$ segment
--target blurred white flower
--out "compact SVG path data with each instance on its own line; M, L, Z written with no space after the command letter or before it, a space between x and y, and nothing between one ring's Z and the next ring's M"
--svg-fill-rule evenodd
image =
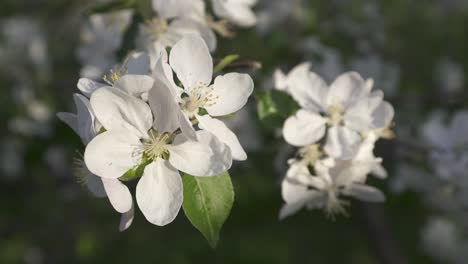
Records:
M81 76L86 78L97 79L102 77L105 71L111 68L116 62L116 52L120 47L122 43L123 34L130 22L133 13L130 9L121 11L104 14L96 14L92 15L84 26L81 31L81 46L79 47L77 55L79 60L82 65Z
M160 49L173 46L184 37L188 35L196 35L201 37L209 47L210 51L215 51L217 43L216 37L207 19L205 3L201 0L173 0L167 1L153 0L153 8L156 12L157 16L147 21L141 27L139 41L143 49L150 53L156 49L155 55L159 55ZM156 57L154 61L158 59Z
M8 180L13 179L11 180L17 179L23 173L24 169L24 151L25 147L23 143L14 137L9 136L2 139L0 146L0 156L2 157L0 160L0 170L2 175Z
M304 16L304 8L302 0L296 1L272 0L261 0L258 5L257 20L256 27L259 32L264 34L272 31L276 29L289 19L297 20L301 21Z
M422 240L423 248L427 254L437 258L440 261L454 263L464 263L466 259L462 261L462 255L467 255L462 253L463 246L463 242L460 237L460 233L455 224L448 219L437 217L431 217L422 230ZM465 246L466 248L466 241Z
M348 202L341 196L347 196L368 202L383 202L385 198L384 194L379 190L371 186L364 184L367 178L367 174L371 171L373 160L358 160L348 161L328 159L318 161L314 165L316 175L312 175L304 162L294 159L289 161L290 167L282 184L282 194L285 204L281 210L280 215L280 220L295 213L303 207L310 209L320 208L325 210L331 216L338 213L346 213L345 207Z
M249 27L255 25L257 21L256 14L250 9L255 5L258 0L211 0L213 8L216 15L222 18L228 19L231 22L237 25L245 27Z
M439 88L443 89L447 93L456 93L462 91L464 87L465 82L464 71L463 66L452 61L446 58L443 58L438 61L434 70L435 80Z
M304 63L297 66L286 76L280 72L276 73L277 87L289 93L299 104L301 108L295 115L288 118L284 124L283 135L287 142L298 147L309 145L317 142L327 134L326 142L324 149L331 157L345 159L354 155L361 140L360 133L366 133L372 131L383 129L389 126L394 114L393 106L383 100L383 94L380 90L371 92L373 80L364 81L358 73L351 72L340 75L329 87L321 77L309 70L310 64Z

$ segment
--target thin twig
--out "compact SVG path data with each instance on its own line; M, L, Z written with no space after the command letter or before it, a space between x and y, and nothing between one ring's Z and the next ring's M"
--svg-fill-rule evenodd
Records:
M262 64L260 62L252 60L237 60L239 61L235 61L225 66L224 69L239 69L239 68L243 69L256 71L262 68ZM221 60L215 60L214 64L217 65L220 61Z

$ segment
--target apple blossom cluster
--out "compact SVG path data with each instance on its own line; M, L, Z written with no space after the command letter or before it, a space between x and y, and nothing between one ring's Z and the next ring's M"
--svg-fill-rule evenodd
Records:
M285 120L282 131L283 136L287 143L298 148L296 155L288 161L289 168L282 183L282 194L285 204L281 210L280 219L292 215L305 206L310 209L319 208L323 209L331 216L337 213L345 213L345 207L348 202L342 196L352 197L359 200L371 202L384 202L384 194L379 190L366 184L367 176L371 173L379 178L385 178L387 174L381 163L383 159L375 157L373 151L376 141L380 138L390 138L394 135L390 129L394 114L394 109L389 103L383 100L383 92L379 90L373 90L373 79L364 80L357 72L349 72L338 76L334 82L329 85L319 76L310 70L310 63L303 63L292 69L287 75L279 70L275 72L275 85L276 89L286 92L297 102L300 108L296 113Z
M243 27L249 27L255 25L257 18L251 9L257 0L210 0L213 12L221 20L216 20L213 15L207 12L206 4L204 0L152 0L152 6L156 15L141 25L139 40L141 48L146 50L151 53L157 53L164 48L171 47L184 36L190 34L197 35L204 39L210 51L214 51L217 46L216 32L223 37L232 37L234 33L230 29L231 24Z
M150 55L143 53L132 53L121 66L116 67L103 77L105 83L84 78L80 79L77 85L81 93L73 95L78 113L58 113L58 117L75 131L80 137L86 148L82 157L76 160L76 172L79 178L93 194L99 197L107 197L116 211L122 214L120 230L126 230L133 222L134 208L133 199L126 182L139 179L135 193L137 205L148 221L156 225L162 226L172 222L180 210L183 200L183 190L181 172L195 177L208 177L220 174L230 169L233 160L245 160L247 156L234 133L218 118L236 112L244 106L253 90L253 82L248 74L230 73L213 77L213 62L208 47L201 37L191 34L174 43L169 55L163 48L152 66ZM142 171L141 175L130 172Z
M210 1L214 15L207 13L206 2L202 0L153 0L151 13L155 16L146 19L139 27L139 33L137 39L132 39L140 50L147 52L150 56L152 65L154 65L162 49L171 47L186 35L197 35L204 39L211 52L216 49L217 41L215 32L224 37L231 37L235 34L231 30L231 25L243 27L250 27L256 24L257 20L255 13L251 9L257 0L214 0ZM79 60L82 64L81 77L98 79L111 67L117 63L117 52L124 42L124 33L130 27L135 11L131 8L102 14L94 14L89 17L89 21L84 25L81 31L81 45L77 54ZM214 20L215 15L221 20Z

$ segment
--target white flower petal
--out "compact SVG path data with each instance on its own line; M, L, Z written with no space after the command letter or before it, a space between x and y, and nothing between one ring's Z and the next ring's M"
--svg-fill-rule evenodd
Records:
M216 50L217 46L217 39L216 35L212 29L206 24L201 23L197 23L191 22L193 23L197 26L198 32L198 33L203 40L204 40L207 45L210 52L214 52Z
M169 224L175 219L181 207L183 200L183 190L181 177L178 171L171 166L168 161L158 159L145 167L144 173L136 188L136 197L138 205L148 221L155 225L162 226Z
M248 74L230 73L216 78L213 85L213 90L210 95L215 98L212 104L208 103L205 107L208 113L212 116L221 116L233 113L241 109L246 104L249 97L253 91L254 86L253 81Z
M127 74L122 76L114 83L114 87L118 88L132 96L138 97L147 92L153 87L153 80L151 77L144 75Z
M181 96L183 92L183 89L177 86L174 81L172 69L168 63L167 62L167 54L165 50L164 49L162 53L161 51L161 55L159 58L156 62L154 72L153 70L153 75L154 79L158 79L164 83L165 83L168 88L169 86L170 91L177 103L180 103L181 99Z
M158 16L166 19L171 18L183 16L188 16L193 10L199 6L204 4L202 0L152 0L152 4L153 8L158 14Z
M253 2L251 1L229 0L212 0L213 9L216 15L227 19L233 23L239 26L245 27L249 27L255 25L257 21L255 14L251 9Z
M229 147L223 143L213 135L206 131L196 131L198 141L189 140L181 134L176 137L173 144L168 146L169 152L170 152L169 161L173 166L179 170L194 176L214 176L226 171L232 166L232 156Z
M377 129L381 129L389 126L394 117L394 110L393 106L389 103L385 101L384 100L372 113L372 117L373 121L372 124L372 128L373 130Z
M150 91L148 95L148 101L150 106L153 113L154 119L153 127L157 130L159 134L166 132L172 133L173 132L180 127L180 122L179 117L181 110L169 88L166 83L158 79L155 79L153 88Z
M107 131L95 137L87 146L84 155L84 160L89 170L96 175L105 178L115 179L120 177L131 168L140 162L141 158L141 153L138 153L138 149L142 146L138 137L129 133L125 130L119 131Z
M302 202L292 203L286 203L281 207L279 215L279 220L283 220L288 217L293 215L300 211L305 205L305 203L301 201Z
M221 121L217 119L212 118L208 115L203 116L197 116L197 120L199 121L199 127L202 129L210 132L217 137L222 142L229 146L231 150L232 155L233 159L238 160L247 160L247 155L241 145L236 135Z
M319 203L323 200L323 195L319 191L313 190L309 190L308 187L286 177L282 182L282 197L286 204L281 208L280 215L280 220L285 218L296 213L305 206L310 203L316 203L313 201L318 201Z
M381 163L377 162L376 162L372 168L371 173L375 176L380 179L386 179L388 177L388 173L385 168L386 167L383 167Z
M74 94L74 99L77 110L78 123L78 127L79 135L85 145L96 135L98 131L95 131L95 125L94 127L95 118L90 103L88 99L82 95L78 94Z
M287 91L288 87L287 77L284 73L284 72L279 69L276 69L273 74L274 84L275 89L282 91Z
M334 158L345 159L349 159L353 157L356 153L359 147L359 143L361 142L361 138L359 134L345 127L341 126L335 126L328 129L328 134L326 143L324 149L328 155Z
M125 63L125 67L127 70L127 74L132 75L145 75L149 73L150 69L150 60L151 62L150 56L144 53L140 52L133 52L127 59Z
M188 91L200 85L209 85L211 81L213 72L213 62L207 46L203 40L199 37L194 35L190 35L185 37L174 45L171 51L169 59L169 63L186 90Z
M287 77L287 84L288 86L287 91L298 103L301 107L309 110L318 112L325 110L324 104L325 104L327 92L328 87L325 81L321 77L314 73L310 71L311 63L302 63L291 70Z
M102 178L102 182L106 193L108 197L110 202L116 211L120 213L124 213L129 211L132 207L132 203L133 203L131 194L127 186L125 185L117 179L110 179Z
M360 184L352 184L347 187L344 192L345 194L353 197L359 200L367 202L384 202L385 200L385 195L378 189L368 185Z
M185 137L189 138L188 139L196 141L197 139L196 132L187 114L182 111L179 111L179 121L181 130Z
M149 129L152 127L153 119L150 107L143 101L127 94L116 88L102 88L93 93L91 100L91 105L97 118L106 130L120 130L124 129L128 131L132 134L144 137Z
M86 78L80 78L77 84L77 87L83 94L89 98L92 94L95 91L100 88L104 87L108 87L108 85L102 83L96 82L90 79Z
M119 231L122 232L126 230L130 227L133 222L134 218L134 207L132 202L132 206L130 210L129 211L122 214L119 226Z
M354 72L349 72L341 75L337 77L335 81L330 85L328 93L327 102L327 106L335 105L339 105L345 108L352 104L357 100L363 96L367 95L367 88L366 83L363 79L358 73Z
M283 135L286 141L290 144L296 146L303 146L311 144L316 142L324 136L326 128L326 119L315 113L311 112L301 109L295 115L288 118L285 122L283 128Z

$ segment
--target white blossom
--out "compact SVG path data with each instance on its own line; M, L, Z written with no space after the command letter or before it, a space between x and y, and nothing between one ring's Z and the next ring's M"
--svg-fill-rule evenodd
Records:
M323 165L321 161L315 165L316 175L312 175L303 164L293 162L286 176L282 183L282 194L283 198L286 203L281 210L280 215L280 220L295 213L303 207L310 209L320 208L325 210L331 216L338 213L346 213L345 207L348 203L342 196L354 197L356 199L368 202L380 202L384 201L384 194L379 190L374 187L365 184L365 175L361 174L366 164L357 164L347 161L335 161L334 165L329 164Z
M211 51L215 51L217 43L216 36L209 24L206 18L206 9L204 1L200 0L173 0L167 1L153 0L153 8L156 12L157 16L146 22L141 28L140 41L146 51L151 52L156 49L158 55L161 48L171 47L176 44L179 40L188 35L196 35L201 37L206 43Z
M170 103L172 98L164 91L170 89L157 81L149 93L149 105L142 100L114 87L107 87L96 90L91 96L91 105L98 119L106 130L94 138L86 147L84 159L90 171L104 179L114 179L124 186L118 179L130 169L140 164L145 159L150 163L145 167L144 172L137 186L136 195L137 202L145 217L152 223L158 225L165 225L171 222L177 214L182 204L182 183L178 170L197 176L214 176L230 168L232 159L228 148L209 133L202 131L196 132L196 140L190 140L182 134L175 134L179 120L172 120L180 116L174 111L179 110L178 106ZM125 212L132 210L131 196L120 196L119 206L126 209ZM127 226L132 217L127 213L122 225Z
M104 72L116 63L116 52L120 47L122 43L123 33L127 26L129 25L132 14L132 10L122 10L124 11L115 12L108 14L96 14L92 15L83 27L81 31L81 46L79 47L77 55L80 62L83 66L81 72L81 77L92 78L98 78L102 76Z
M286 120L283 129L283 135L286 141L295 146L304 146L318 142L326 135L325 151L332 157L344 159L352 157L356 151L361 139L361 133L384 129L389 126L394 114L393 106L383 100L383 93L379 91L372 91L373 80L363 80L359 74L355 72L346 73L341 75L328 87L324 80L309 70L310 64L304 63L294 68L287 76L280 72L276 73L277 87L289 93L299 104L301 108L297 113Z
M211 0L213 8L216 15L222 18L228 19L231 22L237 25L245 27L249 27L255 25L257 20L255 13L250 9L255 5L258 0Z
M211 132L219 138L223 143L227 144L232 152L233 158L237 160L245 160L247 156L235 134L218 118L224 116L234 113L242 108L246 103L253 90L253 82L249 75L237 73L230 73L216 77L212 84L213 74L213 64L211 56L207 47L203 40L195 36L188 36L177 43L172 49L169 58L169 64L183 85L183 89L175 86L172 75L172 71L162 70L158 71L164 76L160 76L161 79L167 80L169 86L173 88L172 93L176 100L180 105L186 120L197 120L201 129ZM160 59L160 68L168 68L167 62ZM202 108L208 113L204 115L200 113ZM183 131L187 131L182 127Z

